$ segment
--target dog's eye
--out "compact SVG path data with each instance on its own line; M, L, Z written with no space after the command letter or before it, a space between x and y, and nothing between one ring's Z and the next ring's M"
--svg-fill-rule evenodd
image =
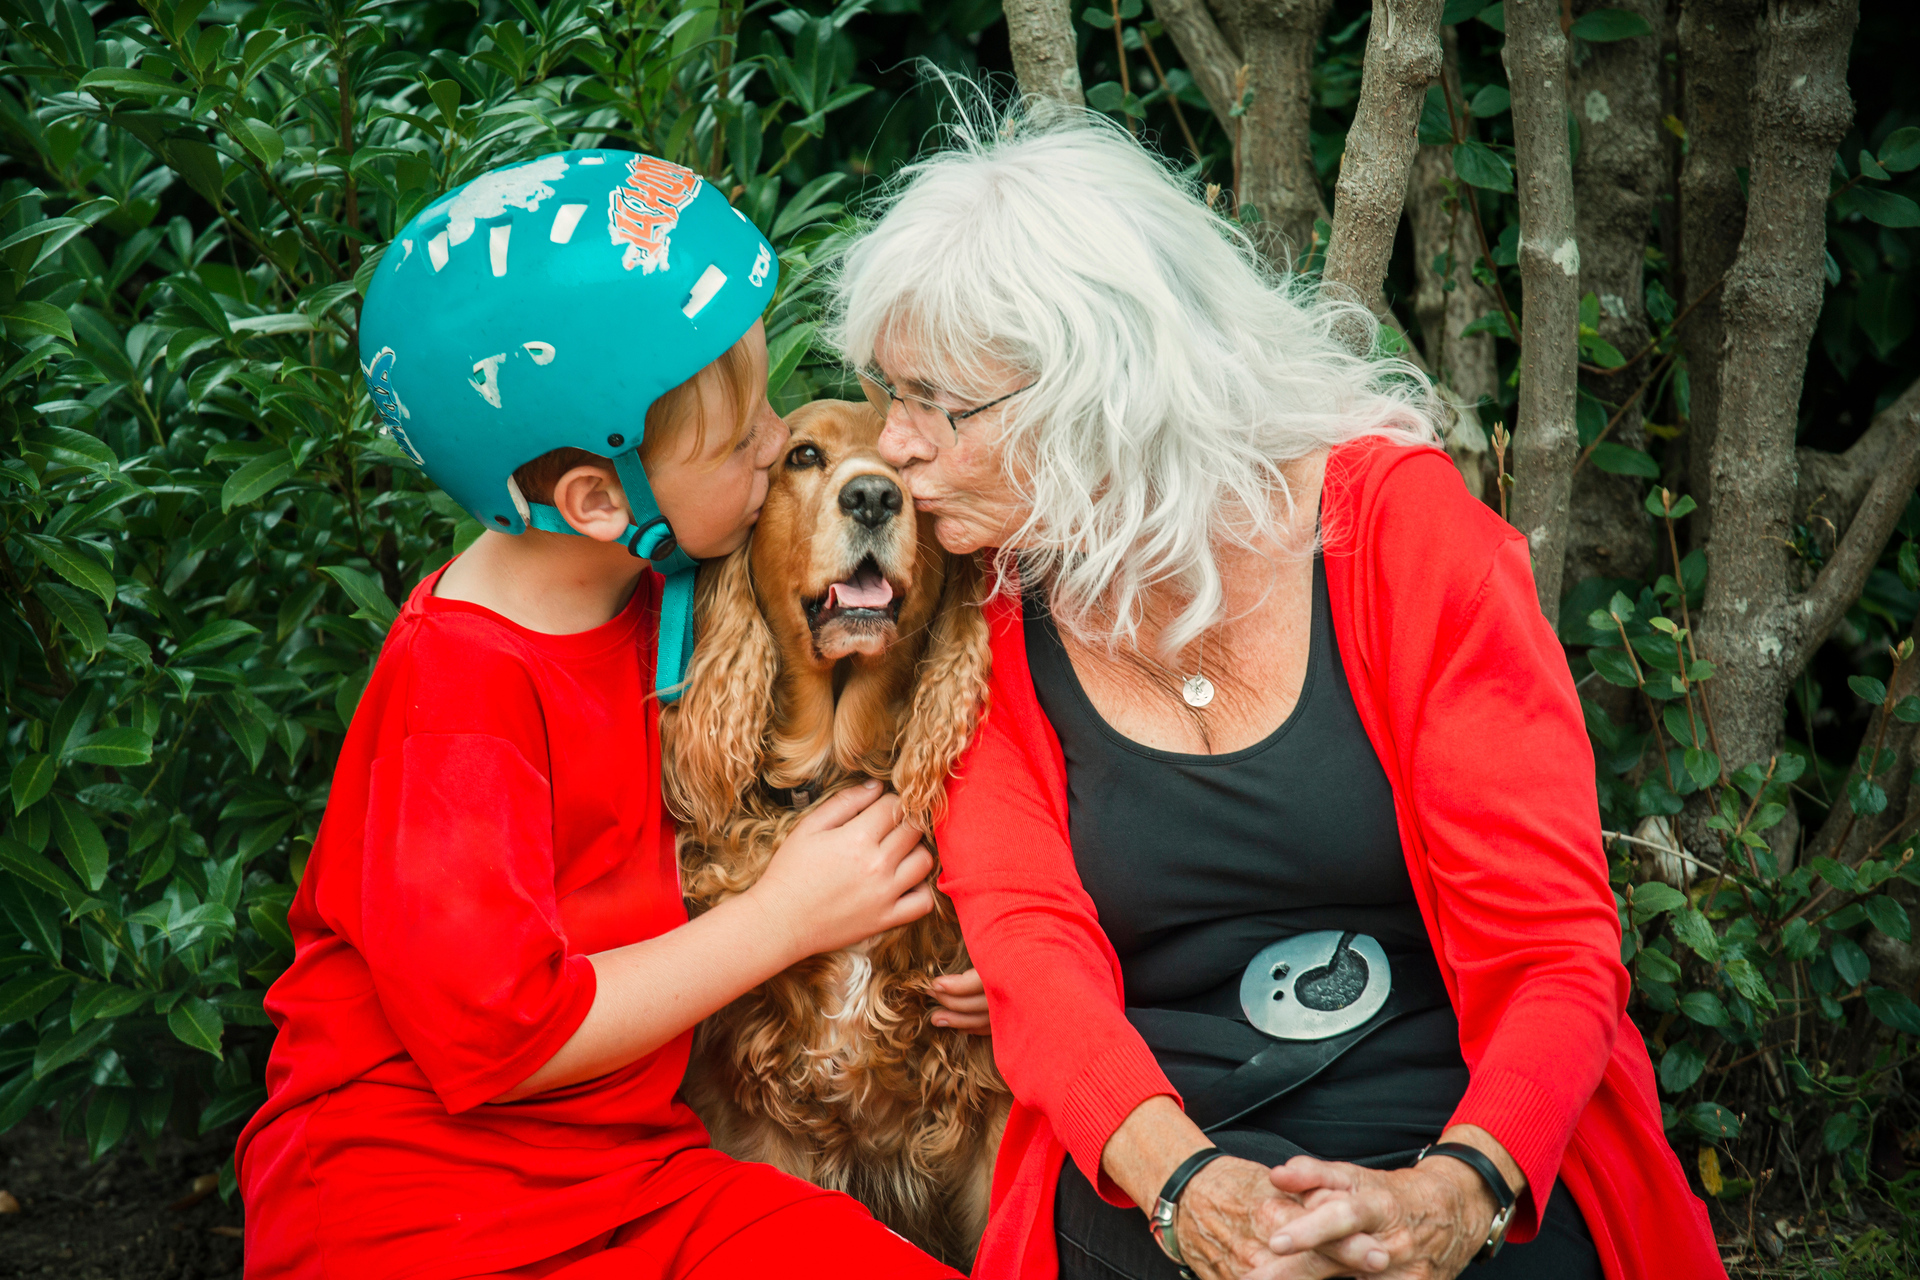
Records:
M824 466L824 457L815 446L810 444L804 444L791 449L786 460L789 468L798 469Z

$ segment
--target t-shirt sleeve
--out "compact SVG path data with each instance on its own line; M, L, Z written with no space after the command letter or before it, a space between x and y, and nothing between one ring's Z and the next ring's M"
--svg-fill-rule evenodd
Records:
M448 1108L456 1113L497 1097L529 1076L565 1044L587 1015L596 991L594 970L584 954L572 953L559 916L555 882L553 794L543 705L532 672L498 623L465 612L430 616L406 639L405 732L373 761L362 855L359 945L390 1026Z
M595 972L585 955L570 954L555 898L550 784L511 741L487 734L415 734L375 763L362 870L362 951L388 1022L450 1112L458 1113L503 1094L538 1069L572 1036L594 1003Z

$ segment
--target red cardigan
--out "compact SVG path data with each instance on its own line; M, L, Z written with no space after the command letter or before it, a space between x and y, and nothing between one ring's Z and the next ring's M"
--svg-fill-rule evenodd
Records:
M1445 454L1367 437L1331 452L1321 506L1326 578L1338 644L1361 720L1391 782L1408 871L1457 1016L1471 1082L1452 1119L1492 1132L1525 1171L1529 1184L1509 1236L1518 1243L1536 1234L1544 1194L1559 1179L1584 1213L1609 1280L1725 1277L1706 1214L1665 1139L1648 1051L1624 1011L1630 980L1620 960L1620 927L1599 839L1593 759L1563 650L1538 607L1525 538L1468 494ZM1053 1280L1057 1273L1052 1204L1062 1160L1069 1152L1111 1203L1131 1204L1098 1164L1107 1139L1140 1102L1175 1092L1124 1015L1120 968L1072 861L1062 749L1032 689L1018 601L1001 596L988 606L994 658L988 714L951 787L948 815L937 831L943 877L989 997L997 1062L1017 1099L994 1172L991 1219L973 1275L980 1280Z

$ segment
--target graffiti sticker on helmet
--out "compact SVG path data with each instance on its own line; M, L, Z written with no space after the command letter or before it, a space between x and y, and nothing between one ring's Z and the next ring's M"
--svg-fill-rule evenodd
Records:
M636 155L629 161L626 181L609 195L609 232L612 245L627 247L621 263L628 271L639 265L645 275L668 266L669 238L683 211L699 192L703 181L689 169L650 156Z
M481 359L472 366L472 371L481 377L468 379L470 384L488 404L497 409L502 404L498 381L498 368L507 358L506 353L502 352Z
M392 347L382 347L364 371L371 399L382 424L381 431L395 442L416 465L424 465L425 460L411 441L403 425L407 412L391 382L391 375L397 356Z

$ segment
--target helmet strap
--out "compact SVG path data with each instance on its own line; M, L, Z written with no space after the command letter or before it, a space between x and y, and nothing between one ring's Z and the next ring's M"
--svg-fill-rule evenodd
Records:
M693 599L697 562L680 549L668 521L660 511L636 449L619 454L612 459L628 503L632 522L620 537L634 556L648 561L664 577L656 665L656 693L663 705L679 699L694 646ZM578 534L554 506L529 501L526 522L529 527L555 533Z

